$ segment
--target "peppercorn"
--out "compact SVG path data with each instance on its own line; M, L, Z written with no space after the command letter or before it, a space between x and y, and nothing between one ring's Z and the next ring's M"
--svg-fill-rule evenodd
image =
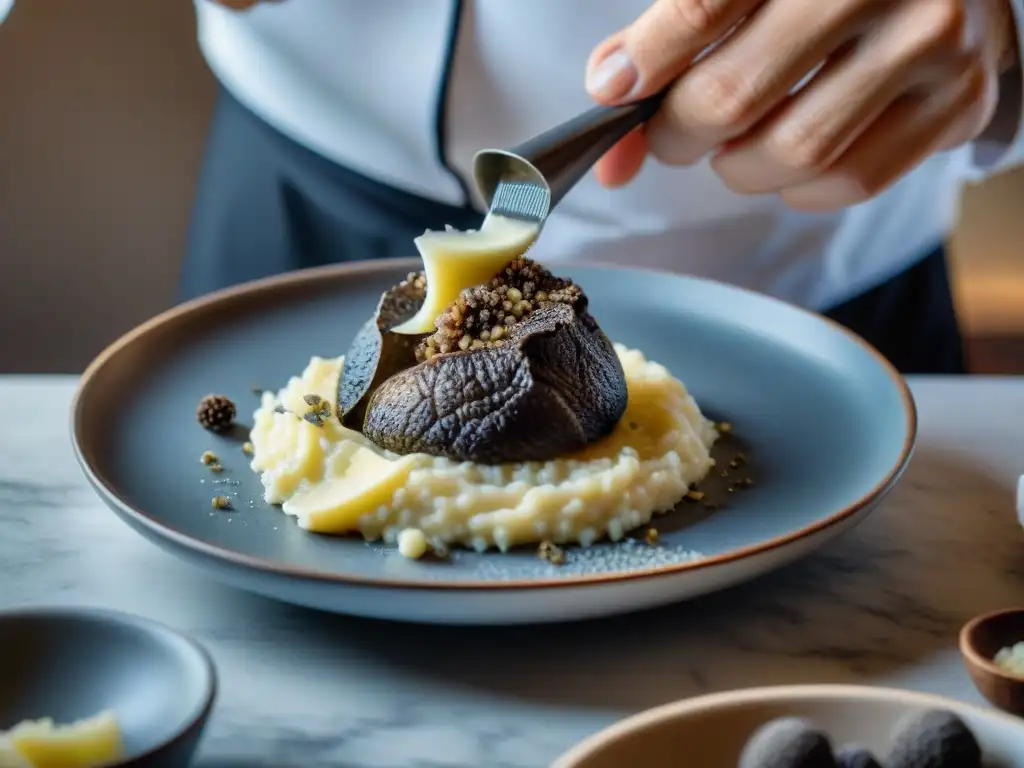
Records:
M233 425L236 414L236 406L230 399L222 395L211 394L204 397L200 402L197 408L196 415L198 422L206 429L214 432L221 433L229 431Z

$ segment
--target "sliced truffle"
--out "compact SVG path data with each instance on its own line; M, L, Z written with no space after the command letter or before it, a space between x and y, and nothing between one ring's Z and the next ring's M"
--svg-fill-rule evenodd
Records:
M424 338L424 334L400 334L390 331L413 316L424 302L427 281L422 273L410 273L404 281L382 295L374 314L358 332L346 354L338 386L338 417L344 425L354 429L361 427L368 402L375 389L391 375L417 364L416 348Z
M885 768L982 768L982 752L978 741L964 721L952 712L930 709L911 714L897 724L889 753L884 762Z
M580 448L610 433L628 404L625 374L611 343L586 311L586 297L581 293L572 301L542 301L521 319L511 323L499 339L475 337L484 344L449 353L423 354L424 362L391 376L372 394L363 425L363 433L381 447L402 454L421 452L457 460L491 464L516 461L543 461ZM438 323L439 333L453 331L459 326L449 311ZM468 317L484 318L483 311L462 315L461 330L466 331Z
M835 768L836 764L830 741L826 735L805 720L793 717L777 718L763 725L753 734L744 748L739 761L739 768Z

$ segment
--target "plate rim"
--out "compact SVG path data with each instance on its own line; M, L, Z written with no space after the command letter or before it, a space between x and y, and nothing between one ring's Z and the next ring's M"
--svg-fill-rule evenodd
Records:
M267 575L348 586L429 591L513 591L598 586L629 581L672 576L727 565L779 549L817 535L847 520L885 496L894 486L910 462L916 443L919 425L915 400L904 378L880 352L855 333L827 317L782 300L721 281L653 268L625 266L600 262L587 263L567 262L564 266L623 273L642 273L714 285L780 305L826 324L867 351L895 386L903 406L906 431L899 457L884 477L862 496L836 512L792 532L720 554L687 561L620 572L597 573L539 579L482 580L417 580L332 573L277 562L198 540L122 500L111 483L91 465L85 445L88 441L82 433L85 404L95 388L98 376L112 358L165 325L190 314L241 297L248 298L287 287L334 278L416 269L422 264L419 258L356 261L309 268L249 281L214 291L170 308L132 328L101 351L82 373L71 403L71 438L74 455L89 482L105 503L126 520L130 519L160 539L166 539L196 555Z
M693 713L761 702L796 702L813 698L832 700L850 700L867 704L876 701L914 705L924 708L942 708L1011 726L1024 732L1024 720L992 708L937 693L886 686L834 683L804 683L748 687L708 693L680 699L652 707L622 718L580 740L556 758L553 768L571 768L584 759L592 757L610 743L628 734Z

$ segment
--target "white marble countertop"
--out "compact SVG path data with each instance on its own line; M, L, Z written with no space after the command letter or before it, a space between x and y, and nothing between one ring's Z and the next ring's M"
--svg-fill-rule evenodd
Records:
M910 469L884 505L853 532L797 565L753 583L707 599L630 617L560 627L488 629L407 626L319 614L270 601L220 585L142 540L103 506L82 477L69 445L67 409L76 381L69 377L0 377L0 607L45 604L93 604L146 615L195 633L213 653L219 668L222 691L198 761L200 768L515 768L542 766L584 736L627 714L678 698L729 688L796 682L865 682L932 691L980 702L959 662L955 635L964 621L979 612L1024 603L1024 535L1014 515L1017 477L1024 471L1024 379L911 379L921 418L920 443Z

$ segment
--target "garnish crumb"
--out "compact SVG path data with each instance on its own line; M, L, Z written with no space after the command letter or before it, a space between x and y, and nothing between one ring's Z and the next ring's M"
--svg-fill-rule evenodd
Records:
M538 556L542 559L554 565L560 565L565 563L566 557L565 551L560 547L552 542L548 541L543 541L538 548Z

